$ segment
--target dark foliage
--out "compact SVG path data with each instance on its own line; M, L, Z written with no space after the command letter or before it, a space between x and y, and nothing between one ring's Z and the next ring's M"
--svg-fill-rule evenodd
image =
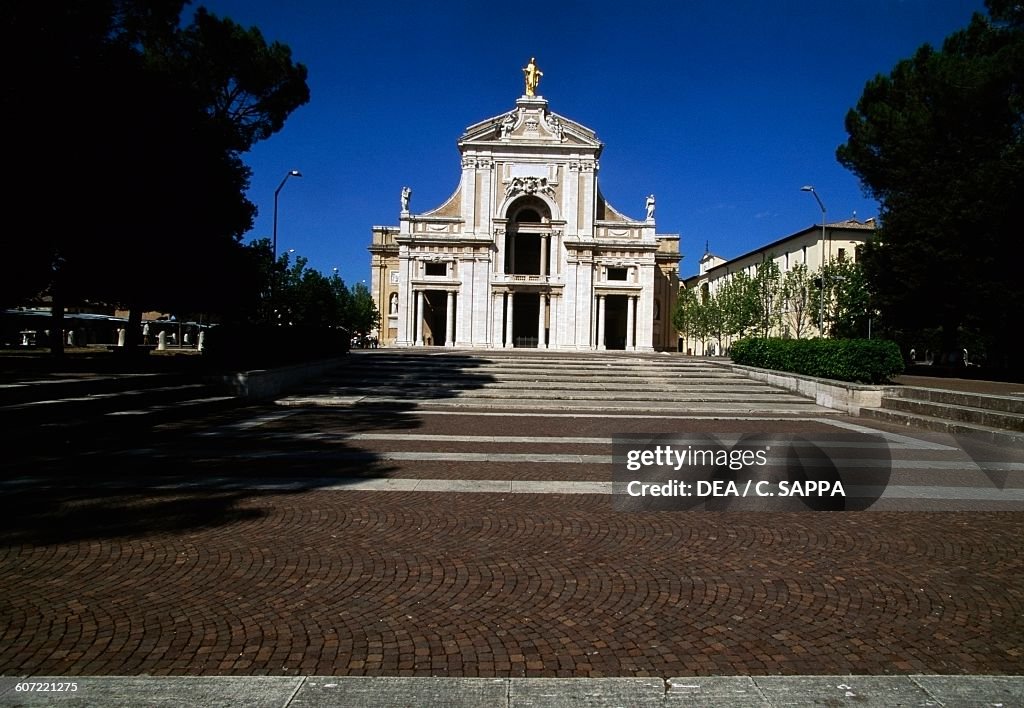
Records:
M857 174L868 193L882 203L881 228L876 239L863 249L863 266L886 327L911 341L916 334L936 327L943 331L943 351L955 351L963 344L962 337L984 340L991 357L1006 360L1011 351L1007 332L1015 330L1024 304L1024 280L1018 276L1024 250L1019 234L1024 212L1024 33L1019 4L995 0L988 3L990 18L977 14L966 28L951 35L938 50L926 45L896 66L888 76L877 76L868 83L855 109L850 111L845 121L850 140L837 151L840 162Z
M733 363L836 380L872 384L883 383L904 371L904 361L895 342L885 340L845 339L840 340L818 339L805 339L749 338L734 342L729 350Z
M251 265L240 239L251 228L256 207L245 198L250 172L241 159L242 151L281 128L290 112L308 100L304 66L292 62L287 46L266 44L258 33L200 10L192 24L180 28L181 0L55 0L51 2L12 0L3 13L0 42L10 75L3 106L9 122L3 145L15 179L7 197L22 215L20 228L3 231L5 257L0 264L0 304L16 304L44 292L54 298L55 308L65 303L89 301L130 308L229 313L243 306L252 295L235 286L255 281L243 271Z
M210 329L206 337L203 358L214 366L222 364L237 368L267 368L338 356L350 351L350 335L346 330L307 326L284 326L237 324L221 324Z

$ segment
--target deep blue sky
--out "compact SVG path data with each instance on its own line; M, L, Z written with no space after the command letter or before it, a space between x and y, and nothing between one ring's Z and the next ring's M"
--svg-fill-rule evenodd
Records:
M923 43L937 44L984 8L982 0L846 0L807 2L740 0L618 1L514 3L446 2L271 2L267 0L216 0L199 4L292 47L294 59L308 66L311 101L293 114L284 129L245 156L253 172L249 197L260 210L251 238L272 235L273 192L289 169L300 169L304 177L290 179L279 196L278 249L293 248L326 274L335 266L348 284L368 279L371 225L397 225L402 185L412 187L411 211L423 212L442 203L456 188L461 168L455 142L466 126L509 110L523 92L522 69L533 55L544 74L538 91L555 111L594 129L605 145L598 177L606 198L621 212L642 219L645 194L656 194L658 233L681 233L682 275L694 274L707 241L716 254L730 258L820 221L820 211L812 196L799 187L812 183L825 203L829 221L876 216L878 204L864 197L858 180L835 161L835 149L847 139L842 120L872 76L889 70Z

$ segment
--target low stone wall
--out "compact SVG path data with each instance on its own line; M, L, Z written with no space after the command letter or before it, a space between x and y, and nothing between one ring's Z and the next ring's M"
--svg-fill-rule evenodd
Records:
M279 368L239 372L211 377L210 382L222 385L235 395L255 400L262 400L272 398L293 387L342 365L348 360L344 357L312 361Z
M899 387L895 386L857 384L735 364L729 363L727 366L753 379L797 393L813 399L819 405L857 415L861 408L876 408L881 406L881 400L884 395L899 395Z

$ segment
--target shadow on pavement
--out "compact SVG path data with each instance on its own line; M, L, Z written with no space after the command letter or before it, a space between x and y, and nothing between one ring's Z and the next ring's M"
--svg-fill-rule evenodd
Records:
M65 543L83 540L179 533L240 523L266 515L264 508L247 502L269 494L299 494L364 478L392 477L399 468L349 437L359 432L414 430L422 425L415 400L391 400L385 408L371 402L339 407L322 406L294 408L257 404L195 419L182 419L154 427L106 422L54 429L48 444L18 445L17 430L4 432L5 457L0 464L0 512L5 520L0 545ZM415 399L444 398L485 383L493 378L471 374L479 360L464 356L423 356L379 357L361 355L352 359L374 359L367 381L368 367L336 371L302 387L305 394L385 383L398 361L403 379L414 378L419 367L431 386L415 386ZM458 387L443 385L445 379L458 382Z

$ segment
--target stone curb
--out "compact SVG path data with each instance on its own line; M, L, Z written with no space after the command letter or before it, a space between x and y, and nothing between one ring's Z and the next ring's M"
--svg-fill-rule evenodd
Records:
M753 379L794 392L812 399L819 405L848 413L852 415L859 415L861 408L879 408L883 395L898 395L901 387L880 385L877 386L842 382L797 374L741 365L724 363L718 365L740 372Z
M206 381L224 386L234 395L254 400L266 400L279 395L286 390L343 365L348 359L344 357L338 357L277 368L246 371L208 377Z
M298 708L304 706L457 706L499 708L631 706L635 708L689 706L765 707L816 705L872 707L903 705L936 706L989 705L1024 705L1024 676L958 676L912 675L906 676L734 676L659 678L475 678L429 677L221 676L198 677L106 676L78 677L0 677L0 706L171 706L188 705Z

